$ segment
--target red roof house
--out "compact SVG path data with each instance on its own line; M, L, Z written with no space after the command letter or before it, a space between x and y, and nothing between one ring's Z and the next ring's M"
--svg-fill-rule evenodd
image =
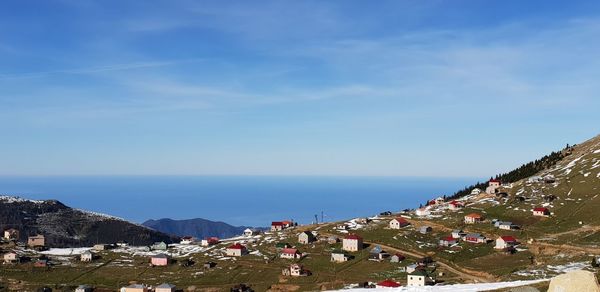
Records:
M533 209L533 215L536 216L546 216L550 215L550 213L549 209L542 207L538 207Z
M398 283L394 281L390 280L385 280L376 284L376 288L393 288L400 287L402 286Z
M300 253L297 249L293 248L285 248L281 251L280 256L281 258L285 258L292 259L300 258L302 257L302 253Z

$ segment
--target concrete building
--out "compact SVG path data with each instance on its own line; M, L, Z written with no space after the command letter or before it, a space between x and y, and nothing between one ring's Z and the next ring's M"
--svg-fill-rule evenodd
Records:
M363 247L363 238L355 234L350 234L345 237L342 242L342 250L346 251L355 252L361 250Z

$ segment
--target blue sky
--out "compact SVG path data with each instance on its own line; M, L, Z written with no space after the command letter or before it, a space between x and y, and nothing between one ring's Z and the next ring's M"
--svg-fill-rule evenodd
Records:
M3 1L0 5L0 175L37 175L156 174L456 176L486 177L507 170L566 145L588 139L600 133L600 1L378 1L376 6L372 1L102 1L66 0L62 1Z

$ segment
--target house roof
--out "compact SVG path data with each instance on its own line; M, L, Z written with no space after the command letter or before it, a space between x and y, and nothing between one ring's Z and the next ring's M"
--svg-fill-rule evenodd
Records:
M397 218L393 218L397 221L402 224L406 224L409 223L405 218L399 217L395 217Z
M284 223L282 222L281 222L276 221L272 222L271 226L284 226Z
M515 237L511 236L501 236L502 239L506 242L515 242L517 241Z
M293 248L285 248L280 252L283 254L296 254L300 252L297 249Z
M238 243L236 243L228 247L228 249L245 249L246 247Z
M537 207L533 209L534 211L539 212L548 212L549 210L547 208L543 207Z
M381 282L377 283L377 286L388 287L400 287L402 286L398 283L394 281L388 279Z
M447 241L456 241L456 239L451 236L447 236L447 237L442 238L442 240Z
M168 258L168 256L164 254L159 254L152 256L152 258Z
M495 179L490 179L489 183L490 182L499 183L502 181Z
M172 284L166 283L164 283L158 286L155 287L157 288L175 288L176 286Z
M483 238L485 237L478 233L471 233L469 234L468 234L464 237L469 238Z
M348 235L343 239L356 240L363 240L361 239L363 238L358 235L354 234L350 234Z
M477 218L482 218L482 215L481 215L477 213L472 213L467 215L464 217Z

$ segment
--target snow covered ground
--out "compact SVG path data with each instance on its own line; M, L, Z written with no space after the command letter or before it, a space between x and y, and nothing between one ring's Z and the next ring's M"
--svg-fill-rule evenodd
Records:
M424 291L447 292L470 292L485 291L529 285L542 282L549 281L549 279L539 279L537 280L516 281L510 282L482 283L472 284L437 285L436 286L414 287L385 288L369 289L351 289L352 292L357 291L371 292L378 291L402 291L419 292ZM344 290L336 290L340 292Z

